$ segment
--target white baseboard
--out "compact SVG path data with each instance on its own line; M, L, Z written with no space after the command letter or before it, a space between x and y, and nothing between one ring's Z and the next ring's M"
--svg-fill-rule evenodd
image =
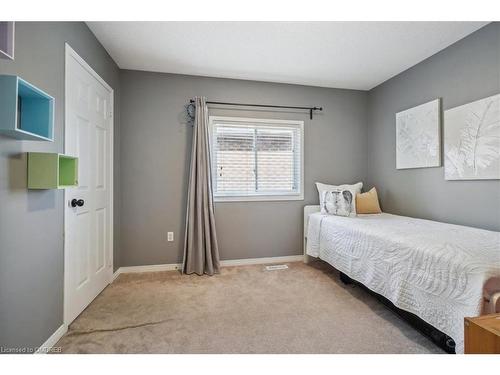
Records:
M50 350L60 339L67 331L69 327L65 324L63 324L35 351L35 354L47 354Z
M181 268L182 264L159 264L157 265L133 266L124 267L120 267L114 274L113 278L116 279L120 274L129 273L136 273L151 272L168 271L177 270Z
M114 282L121 273L121 268L119 268L113 273L110 283Z
M263 264L280 263L303 261L303 255L295 255L291 256L270 257L258 258L239 259L231 260L222 260L220 263L222 267L234 266L251 265ZM152 272L178 270L182 268L182 264L159 264L157 265L135 266L121 267L114 272L112 281L114 281L120 274L131 273Z
M303 260L303 255L295 255L293 256L270 257L258 258L239 259L231 260L223 260L220 262L222 267L232 266L251 265L262 264L279 263L294 262Z

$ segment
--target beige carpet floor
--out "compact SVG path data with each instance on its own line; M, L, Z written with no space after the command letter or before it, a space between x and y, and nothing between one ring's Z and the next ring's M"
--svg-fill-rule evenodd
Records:
M443 353L440 349L361 288L353 285L344 285L339 281L337 271L321 261L309 265L288 262L289 269L267 272L262 265L223 268L221 274L212 277L186 276L175 271L122 275L104 290L71 325L69 331L56 345L61 347L63 353Z

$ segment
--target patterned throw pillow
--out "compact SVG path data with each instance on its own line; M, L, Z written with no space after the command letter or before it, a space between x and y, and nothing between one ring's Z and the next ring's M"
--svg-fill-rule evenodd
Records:
M325 214L349 217L353 213L353 197L352 193L348 190L324 190L323 193L321 211L324 215Z
M361 193L362 188L364 183L360 182L353 184L333 185L316 182L316 186L318 190L320 206L323 207L324 205L323 196L324 198L324 191L341 191L348 190L352 195L353 199L351 212L351 216L356 216L357 211L356 208L356 200L355 198L357 194Z

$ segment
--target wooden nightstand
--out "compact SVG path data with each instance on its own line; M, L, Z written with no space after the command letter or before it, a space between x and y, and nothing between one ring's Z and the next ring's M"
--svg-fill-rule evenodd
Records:
M478 317L469 318L465 318L465 354L500 354L500 314L491 314Z

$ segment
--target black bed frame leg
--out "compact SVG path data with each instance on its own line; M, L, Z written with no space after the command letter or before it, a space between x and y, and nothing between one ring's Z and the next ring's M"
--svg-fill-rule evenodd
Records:
M340 280L341 280L343 284L348 285L353 283L353 281L350 277L345 274L341 272L340 273Z

